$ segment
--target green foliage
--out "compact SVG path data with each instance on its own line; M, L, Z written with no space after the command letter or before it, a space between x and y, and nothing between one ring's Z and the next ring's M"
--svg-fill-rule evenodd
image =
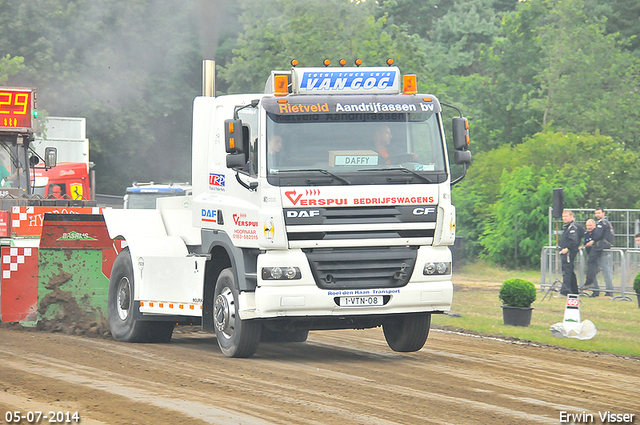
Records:
M540 249L548 243L548 209L552 202L553 188L564 187L565 206L580 206L615 205L619 208L632 208L640 195L640 190L635 182L640 178L639 165L640 157L609 137L546 132L537 134L522 144L513 147L505 146L477 155L466 180L454 189L454 201L457 206L459 234L465 239L466 256L482 256L494 263L514 267L531 267L539 265Z
M393 58L405 73L416 73L423 84L427 79L427 62L419 46L419 37L408 33L402 27L388 24L385 17L373 18L370 4L343 0L327 0L320 2L313 0L274 0L266 1L244 0L241 21L246 28L238 40L238 47L234 52L235 56L229 64L218 69L220 77L228 83L228 93L262 92L267 78L274 69L288 69L291 59L297 59L301 66L320 66L325 58L330 58L334 64L341 58L346 59L351 65L356 58L361 58L366 66L384 66L386 58Z
M606 134L639 148L640 142L640 125L637 119L640 115L640 104L637 100L637 94L628 87L640 87L640 62L623 49L618 34L605 34L604 20L591 14L583 0L562 0L547 14L547 23L536 30L545 48L546 66L541 75L541 90L544 95L535 100L531 105L543 112L543 125L553 123L553 128L567 132L589 132L593 134Z
M21 71L24 67L23 63L25 58L18 56L13 58L8 54L3 57L0 57L0 84L5 85L9 77L16 74Z
M536 300L536 288L532 282L517 278L505 280L499 291L499 298L503 303L504 305L514 307L530 307L532 303Z
M635 277L633 283L633 287L635 292L639 297L640 295L640 273L638 273Z

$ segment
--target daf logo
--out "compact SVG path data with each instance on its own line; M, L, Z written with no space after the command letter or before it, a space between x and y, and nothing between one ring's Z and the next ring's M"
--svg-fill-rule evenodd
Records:
M318 216L320 216L320 211L318 210L288 210L286 213L288 218L312 218Z
M435 208L433 207L427 207L429 208L421 207L416 207L418 208L414 208L412 212L414 216L415 215L428 215L432 213L435 213Z

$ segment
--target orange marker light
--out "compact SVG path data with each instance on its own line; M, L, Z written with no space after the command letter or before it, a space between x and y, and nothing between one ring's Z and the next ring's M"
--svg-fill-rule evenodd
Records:
M329 59L325 59L323 62L323 64L326 68L327 67L330 65L331 61Z
M386 61L386 62L388 66L392 66L394 62L394 61L392 58L388 58Z
M340 66L344 67L346 65L347 61L344 59L340 59L339 62Z
M285 96L289 94L288 87L288 76L286 75L275 75L274 80L274 95L279 96Z
M294 67L295 67L299 64L298 60L294 59L291 61L291 65Z
M416 94L417 92L417 79L416 75L404 75L403 78L403 94L407 95Z
M355 65L359 67L363 63L362 59L356 59L354 62Z

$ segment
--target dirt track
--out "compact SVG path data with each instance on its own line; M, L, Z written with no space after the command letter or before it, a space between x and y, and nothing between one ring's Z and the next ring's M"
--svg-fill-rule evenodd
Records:
M640 361L606 355L516 344L437 331L432 331L426 346L418 353L404 354L394 353L387 348L381 330L311 332L308 342L297 344L262 344L252 359L227 359L219 352L214 335L176 330L171 344L126 344L104 339L1 328L0 334L0 423L4 423L6 411L79 412L82 424L307 424L559 424L561 412L594 414L594 423L601 423L597 413L634 414L634 423L640 423Z

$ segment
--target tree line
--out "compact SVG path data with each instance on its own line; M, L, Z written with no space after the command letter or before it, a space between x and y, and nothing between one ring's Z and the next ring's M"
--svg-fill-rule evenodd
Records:
M261 92L271 69L286 69L294 57L303 66L320 66L322 59L362 59L365 65L379 66L392 57L403 73L417 73L420 91L437 95L441 100L461 107L471 124L474 160L465 180L454 188L453 198L458 210L458 233L463 239L467 258L484 257L497 264L537 265L541 247L547 242L548 212L554 187L564 187L566 205L578 208L639 208L640 100L640 3L623 0L278 0L86 0L0 0L0 84L38 87L38 106L46 115L86 117L99 193L121 194L132 181L188 181L190 177L191 101L201 92L201 59L217 60L217 93Z

